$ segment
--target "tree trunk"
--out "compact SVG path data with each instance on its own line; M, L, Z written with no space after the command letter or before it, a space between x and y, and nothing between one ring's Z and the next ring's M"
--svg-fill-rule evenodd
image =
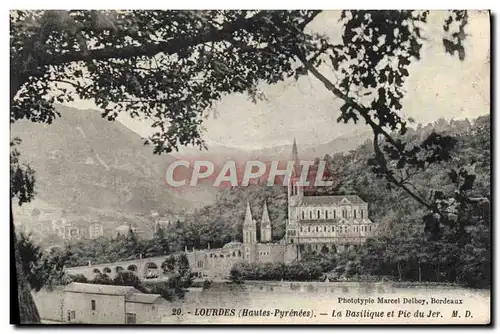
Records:
M421 264L419 261L418 263L419 278L419 282L423 281L422 280L422 277Z
M22 262L19 251L16 246L17 242L16 241L15 229L12 210L11 207L11 253L13 250L15 254L11 254L11 261L15 262L15 277L11 273L11 291L15 291L13 284L17 285L17 304L15 301L11 310L15 310L16 306L18 310L18 315L11 311L11 323L18 324L40 324L40 316L30 290L29 284L27 282L23 273Z

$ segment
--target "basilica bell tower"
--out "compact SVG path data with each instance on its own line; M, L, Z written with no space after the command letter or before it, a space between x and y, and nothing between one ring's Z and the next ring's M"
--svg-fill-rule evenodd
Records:
M286 242L292 244L297 243L297 238L298 222L299 216L298 207L303 197L303 187L300 182L301 172L301 168L296 141L294 137L292 151L292 155L291 160L293 164L292 172L288 182L288 197L287 195L288 203L288 219L286 227Z

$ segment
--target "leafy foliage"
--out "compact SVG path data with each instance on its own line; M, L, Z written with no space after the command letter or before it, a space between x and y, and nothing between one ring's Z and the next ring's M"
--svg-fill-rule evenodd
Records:
M103 111L103 117L113 121L123 110L133 117L140 117L151 120L156 131L147 141L154 144L156 153L169 152L181 145L204 146L200 135L202 116L223 93L248 92L252 97L257 94L256 85L261 80L271 84L293 74L291 53L276 48L275 44L290 45L296 43L295 35L284 30L280 33L268 28L270 24L302 30L318 13L306 11L93 11L71 10L67 11L12 11L10 20L11 36L11 99L16 97L11 108L11 121L26 119L50 124L58 115L53 107L54 101L65 102L76 99L93 99ZM55 90L57 94L48 94Z
M53 249L48 252L42 252L39 246L33 243L30 237L21 232L17 239L17 245L22 262L23 271L31 288L38 291L43 287L50 288L55 285L63 284L68 281L63 270L68 258L67 254L58 249Z
M370 158L372 143L368 142L355 151L324 157L337 162L337 166L332 166L341 182L331 189L320 189L321 193L356 193L370 203L370 218L382 224L382 234L379 238L371 240L362 248L356 250L351 260L358 269L353 272L359 275L368 274L394 277L403 280L441 281L456 282L469 286L486 287L490 284L490 207L491 189L490 170L491 158L490 147L489 116L482 116L471 122L466 119L447 122L441 119L424 127L420 124L414 129L409 127L404 139L410 146L423 142L429 143L428 138L433 138L435 133L440 132L442 137L454 138L455 143L448 153L453 157L438 164L430 164L418 170L404 169L404 174L413 190L423 198L431 198L445 215L440 220L400 187L386 187L386 182L366 166L366 160ZM342 271L347 264L336 258L331 261L339 265L338 271Z
M16 147L22 141L18 138L14 138L10 143L10 191L11 199L16 198L19 205L29 202L34 198L35 174L33 169L27 164L21 162L20 157L20 153Z

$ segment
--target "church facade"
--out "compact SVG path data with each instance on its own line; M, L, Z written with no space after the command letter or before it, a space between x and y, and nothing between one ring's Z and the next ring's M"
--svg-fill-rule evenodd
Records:
M286 227L286 243L290 245L298 245L301 254L304 250L328 252L333 249L341 249L346 245L362 244L369 238L375 235L379 226L368 218L368 203L364 201L357 195L313 196L305 196L300 181L299 157L296 143L294 140L292 151L292 157L295 167L292 172L292 176L289 180L288 189L288 219Z
M240 262L251 263L279 262L289 263L301 258L305 252L326 252L343 250L346 245L361 244L377 233L378 224L371 221L368 216L368 203L356 195L316 196L306 196L299 181L300 177L299 161L297 147L294 140L292 152L292 158L295 165L288 183L288 219L286 223L286 233L284 239L277 241L272 241L272 228L266 203L264 203L262 218L260 224L260 240L257 240L257 222L253 218L249 202L247 205L242 230L243 242L232 241L219 249L210 249L185 251L192 269L197 277L227 277L233 265Z

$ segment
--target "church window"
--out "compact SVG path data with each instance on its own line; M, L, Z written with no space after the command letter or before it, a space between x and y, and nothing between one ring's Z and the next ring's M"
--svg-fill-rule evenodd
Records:
M324 227L324 232L326 232L327 231L327 227L325 225Z
M234 252L232 254L234 258L236 255L236 253Z
M325 218L328 219L328 212L329 211L325 210Z
M305 219L305 213L303 209L302 212L302 219Z
M356 218L356 209L355 208L353 213L354 215L355 220Z
M320 210L317 210L317 217L319 220L320 216Z
M308 230L308 232L311 232L311 229L309 225Z
M332 228L332 232L335 232L335 227L333 226Z
M309 219L312 219L312 211L309 211Z
M336 212L334 209L333 214L333 218L336 218Z
M370 225L369 227L369 231L371 231L372 230Z
M242 251L238 250L238 256L241 257L241 252Z
M316 226L316 232L319 232L319 226Z
M362 219L363 217L363 210L362 208L360 214L362 215L360 215Z
M220 254L220 258L224 258L224 255L222 254Z

